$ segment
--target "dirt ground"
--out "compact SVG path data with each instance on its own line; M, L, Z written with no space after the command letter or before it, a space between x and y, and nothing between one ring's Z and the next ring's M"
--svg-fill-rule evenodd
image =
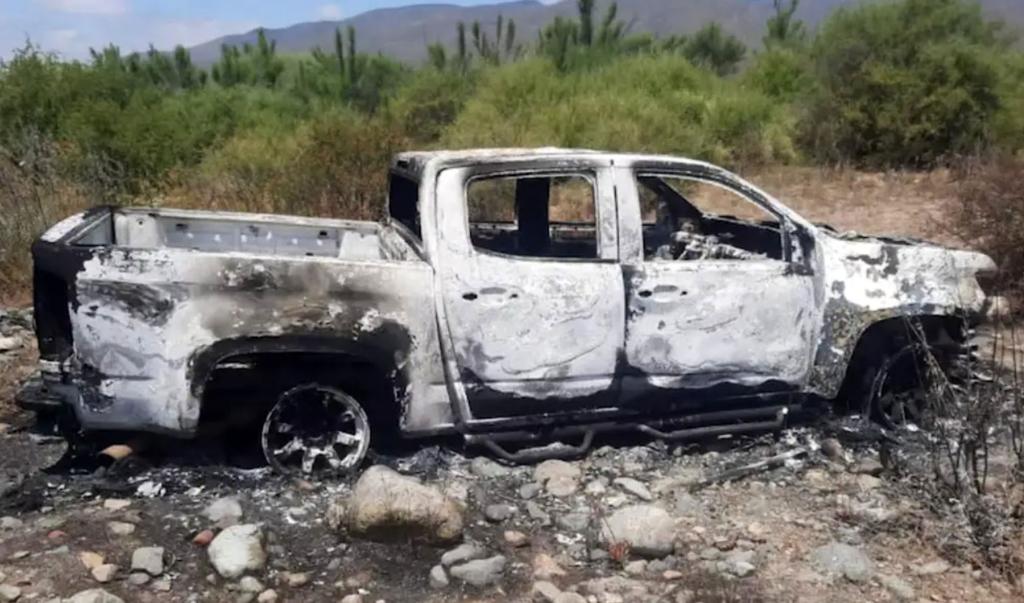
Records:
M506 467L448 442L373 460L435 487L458 502L465 520L463 541L476 544L484 557L504 556L502 568L485 587L454 579L455 565L447 570L447 586L432 584L431 573L449 546L370 541L332 525L332 508L351 502L352 482L311 483L278 477L251 458L225 463L224 442L166 443L110 469L88 460L52 467L65 449L62 443L30 434L31 418L12 407L14 389L34 369L36 348L21 329L22 346L0 354L0 601L57 601L99 587L127 601L329 601L360 602L525 601L592 602L799 601L1021 601L1023 596L1009 578L984 562L960 514L935 501L933 490L886 459L884 447L863 422L839 417L795 425L779 435L672 447L652 440L608 439L582 460L539 467ZM746 175L810 219L845 230L913 236L957 243L941 226L942 213L955 196L948 174L868 174L787 168ZM245 580L225 579L212 566L208 547L193 540L206 529L219 534L224 525L208 517L211 503L225 497L235 499L242 512L234 521L259 525L267 560ZM671 551L651 559L601 542L600 533L616 513L637 505L654 505L666 511L672 526ZM702 485L724 471L786 452L798 454L770 470L732 481ZM1013 501L1012 463L1003 456L994 457L990 489ZM133 557L141 547L162 547L160 571L132 571ZM92 570L101 565L116 565L104 582ZM560 471L564 489L554 489L547 471Z

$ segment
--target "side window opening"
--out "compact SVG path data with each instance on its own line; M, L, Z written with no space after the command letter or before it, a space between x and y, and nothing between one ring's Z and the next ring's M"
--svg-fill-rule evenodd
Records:
M714 182L686 176L655 174L638 174L637 179L643 220L644 260L658 261L731 260L753 261L780 260L785 259L783 234L778 218L737 191Z
M418 239L422 240L421 224L419 210L418 187L416 182L398 174L391 174L389 184L389 213L391 218L402 224L412 232Z
M503 176L472 179L467 186L467 198L471 243L478 250L522 257L578 259L595 259L599 257L597 235L594 179L586 174L531 175Z

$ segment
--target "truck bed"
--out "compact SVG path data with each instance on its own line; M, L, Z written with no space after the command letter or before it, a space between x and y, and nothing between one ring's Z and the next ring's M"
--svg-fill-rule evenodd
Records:
M384 232L381 223L318 219L272 215L161 209L111 208L96 216L67 242L77 246L108 246L139 249L177 248L209 252L237 252L264 255L323 257L357 260L405 259L414 251L407 241L393 232Z

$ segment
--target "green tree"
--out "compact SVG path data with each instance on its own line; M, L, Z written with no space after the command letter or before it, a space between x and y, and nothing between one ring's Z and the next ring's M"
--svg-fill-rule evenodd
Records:
M746 53L746 47L737 37L724 31L720 24L711 22L699 30L692 36L685 39L681 46L682 53L695 65L706 68L721 76L729 75L736 72Z
M838 10L825 22L812 47L815 75L819 85L806 126L805 140L821 160L848 161L875 166L929 166L957 154L972 153L989 144L991 124L1000 107L1000 61L1008 51L1008 39L999 23L987 21L976 3L959 0L902 0L890 3L867 4Z
M800 20L795 18L795 14L799 6L799 0L773 0L774 15L767 20L766 31L763 41L765 47L803 45L806 41L807 34L805 24Z

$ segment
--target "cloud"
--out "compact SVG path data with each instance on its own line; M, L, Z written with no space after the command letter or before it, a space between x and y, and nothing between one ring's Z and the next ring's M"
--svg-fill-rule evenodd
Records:
M40 4L49 9L55 11L71 13L105 15L122 15L129 12L129 0L39 0Z
M323 4L317 8L317 16L323 20L339 20L343 17L343 13L339 5L335 4Z

